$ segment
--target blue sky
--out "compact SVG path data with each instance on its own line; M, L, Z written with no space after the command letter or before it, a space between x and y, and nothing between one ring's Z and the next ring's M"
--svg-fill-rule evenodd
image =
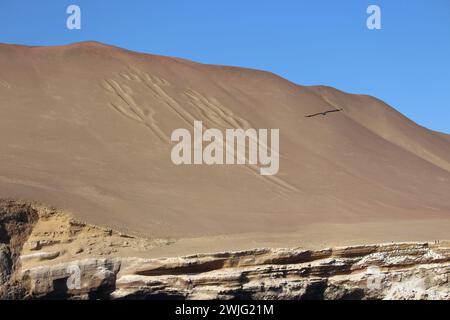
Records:
M326 84L353 93L365 93L379 97L418 123L432 129L450 133L450 0L308 0L127 0L38 0L0 0L0 42L36 45L56 45L88 40L94 40L138 51L186 58L201 62L249 67L271 71L299 84ZM66 9L71 3L81 6L82 30L68 30L66 26ZM367 8L371 3L381 7L382 30L370 30L366 28Z

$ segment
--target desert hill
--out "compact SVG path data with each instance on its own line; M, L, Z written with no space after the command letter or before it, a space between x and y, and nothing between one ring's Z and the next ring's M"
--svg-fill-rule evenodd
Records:
M218 237L220 243L228 236L242 243L252 241L292 242L387 241L429 240L448 237L450 224L450 139L448 135L432 131L417 125L383 102L370 96L348 94L332 88L320 86L309 87L297 85L271 73L248 69L200 64L181 59L138 53L93 42L54 47L32 47L0 44L0 194L2 198L17 198L40 202L69 210L79 219L151 237L192 238ZM280 128L280 170L276 176L261 176L249 165L186 165L176 166L170 161L171 133L176 128L192 129L193 120L202 120L207 128ZM198 246L209 244L198 240Z

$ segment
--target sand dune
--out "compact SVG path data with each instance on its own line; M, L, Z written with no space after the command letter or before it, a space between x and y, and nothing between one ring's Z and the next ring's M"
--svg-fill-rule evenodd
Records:
M151 237L194 238L199 247L210 245L197 239L236 235L236 243L242 243L258 234L260 239L278 238L275 244L291 243L296 234L301 241L307 241L303 235L308 234L311 240L321 243L360 240L417 240L445 238L450 221L450 139L448 135L432 131L417 125L380 100L368 96L347 94L332 88L299 86L270 73L248 69L200 64L180 59L137 53L92 42L57 47L35 47L0 45L0 196L38 201L72 211L79 219ZM202 120L206 128L280 128L280 172L275 176L262 176L251 165L195 166L175 166L170 159L170 133L177 128L192 129L193 120ZM333 233L333 225L341 225L338 239Z

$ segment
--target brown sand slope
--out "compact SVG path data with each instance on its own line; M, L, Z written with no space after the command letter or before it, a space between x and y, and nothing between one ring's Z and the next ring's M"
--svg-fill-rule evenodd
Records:
M92 223L107 225L153 237L174 237L178 238L232 235L244 242L242 235L264 239L276 235L279 243L296 234L320 241L350 239L385 240L415 240L441 238L448 234L450 223L450 142L449 136L420 127L381 101L368 96L347 94L332 88L299 86L267 72L239 68L205 65L184 60L137 53L90 42L58 47L33 47L0 45L0 196L39 201L73 211L80 218ZM175 166L170 159L170 133L177 128L191 128L193 120L202 120L206 126L213 128L251 127L280 129L280 171L275 177L263 177L247 166ZM343 111L309 117L308 116L337 108Z

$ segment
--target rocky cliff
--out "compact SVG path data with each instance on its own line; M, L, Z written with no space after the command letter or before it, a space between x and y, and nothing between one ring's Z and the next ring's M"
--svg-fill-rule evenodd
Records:
M414 243L396 243L342 247L319 250L292 249L273 249L267 248L235 252L228 252L153 259L138 257L149 248L156 245L166 245L163 239L150 240L127 235L74 220L71 216L57 210L17 201L1 200L0 205L0 297L6 299L237 299L450 299L450 241Z

